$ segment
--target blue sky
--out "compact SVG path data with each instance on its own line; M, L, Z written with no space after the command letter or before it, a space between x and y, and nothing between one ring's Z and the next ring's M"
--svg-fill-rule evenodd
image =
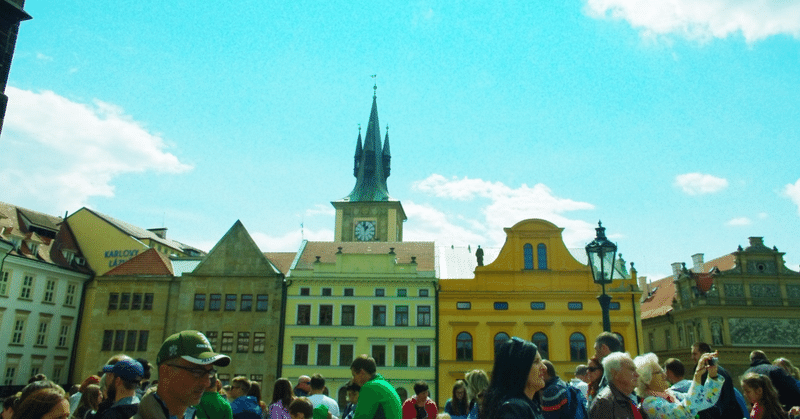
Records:
M796 150L800 133L800 3L778 1L704 0L568 0L564 2L428 1L400 2L270 2L245 0L229 3L174 1L165 3L27 0L26 9L34 18L22 24L6 93L10 99L0 143L0 200L59 216L85 206L145 228L167 226L169 237L208 250L240 218L263 251L295 251L302 237L312 240L333 240L333 202L347 195L353 187L352 161L359 124L367 125L375 79L382 136L388 124L393 160L388 192L403 203L407 216L405 240L435 240L440 245L500 247L504 229L526 218L544 218L562 227L568 247L582 247L592 239L599 218L627 261L634 261L639 274L656 280L670 273L672 261L691 263L691 254L704 253L707 260L732 252L756 235L785 252L787 264L796 271L800 262L800 170Z

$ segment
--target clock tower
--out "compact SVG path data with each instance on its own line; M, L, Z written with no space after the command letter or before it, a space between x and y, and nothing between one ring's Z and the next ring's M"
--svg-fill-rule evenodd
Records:
M390 174L390 154L388 126L384 142L381 141L377 107L376 94L374 94L371 112L365 137L362 139L360 127L355 152L353 173L356 180L355 187L349 195L340 200L331 202L336 210L335 231L335 241L384 242L402 242L402 231L403 223L407 218L400 202L391 198L388 193L387 180Z

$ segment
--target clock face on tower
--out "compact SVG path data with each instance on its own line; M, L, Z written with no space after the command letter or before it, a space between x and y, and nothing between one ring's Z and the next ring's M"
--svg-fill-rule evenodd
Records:
M376 231L375 225L375 221L360 221L356 223L354 232L357 240L362 241L369 241L374 239Z

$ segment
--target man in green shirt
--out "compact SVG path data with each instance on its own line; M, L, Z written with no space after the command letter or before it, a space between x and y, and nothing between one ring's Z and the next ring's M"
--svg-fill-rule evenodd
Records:
M217 380L215 375L211 375L210 380L211 384L206 389L201 398L199 405L195 406L196 412L197 419L232 419L232 409L228 400L217 391Z
M376 372L376 364L374 359L366 355L361 355L354 360L350 367L354 382L361 386L357 407L353 419L401 419L401 400L392 385Z

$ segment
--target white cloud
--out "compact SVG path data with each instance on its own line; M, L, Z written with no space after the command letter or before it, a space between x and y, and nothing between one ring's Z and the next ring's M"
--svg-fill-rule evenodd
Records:
M586 10L589 15L596 18L607 18L626 21L633 27L642 31L647 36L675 34L691 39L706 40L713 38L726 38L732 34L741 33L748 42L754 42L775 35L782 34L800 38L800 2L777 0L592 0L586 0Z
M114 197L113 179L126 174L152 172L177 174L192 170L191 166L180 162L176 156L166 151L168 147L159 135L151 133L117 106L97 100L90 104L74 102L51 91L33 92L10 87L6 91L9 101L0 147L3 155L16 157L5 159L0 171L0 183L3 187L3 198L11 202L36 201L27 205L51 212L84 206L90 197L97 196Z
M570 211L595 209L592 204L572 200L555 196L546 185L537 184L532 187L523 184L515 189L498 182L489 182L481 179L455 178L448 179L438 174L434 174L412 185L413 189L432 196L460 201L468 201L483 200L484 204L478 204L480 220L455 220L448 218L449 214L430 208L417 215L416 219L424 217L428 236L443 237L453 240L453 244L470 244L488 243L492 246L501 246L506 237L503 228L512 226L521 220L533 218L545 219L565 229L564 240L568 247L580 247L585 245L586 238L594 236L593 226L585 221L569 219L563 214ZM478 229L475 225L482 225L483 229Z
M36 57L38 60L45 61L53 61L53 58L42 53L38 52L36 53Z
M800 178L793 184L786 184L783 191L786 196L790 198L793 203L798 206L798 213L800 216Z
M689 195L698 195L715 193L727 187L729 182L726 179L713 176L708 174L696 173L686 173L675 177L675 185L681 188L683 192Z
M331 216L335 215L335 208L330 205L318 204L313 208L306 210L305 214L311 216L323 215L324 216Z
M726 224L726 225L731 226L744 226L751 225L752 221L747 217L739 217L729 220Z
M281 236L275 236L260 232L255 232L250 235L261 250L265 252L278 252L295 251L299 250L301 243L303 239L311 241L332 241L334 236L333 231L328 229L314 230L304 229L303 234L299 228L286 233Z

